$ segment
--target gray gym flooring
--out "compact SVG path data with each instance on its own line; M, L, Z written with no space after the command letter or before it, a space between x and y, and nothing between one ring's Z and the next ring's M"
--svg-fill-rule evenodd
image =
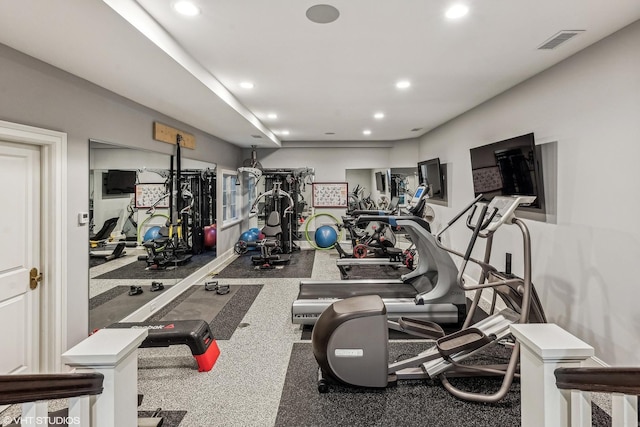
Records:
M350 391L338 390L339 395L318 395L315 386L315 365L300 364L300 350L310 349L309 340L301 340L301 326L291 324L290 315L291 305L298 292L299 278L255 279L220 279L220 283L233 285L262 284L262 289L243 319L241 325L228 340L217 341L222 354L210 373L198 373L188 349L179 346L166 349L140 349L139 391L146 396L141 409L152 410L157 408L188 411L180 425L188 427L221 426L399 426L456 425L460 426L517 425L519 421L519 384L513 389L516 397L494 407L460 402L443 392L437 383L421 384L407 389L411 398L405 405L395 406L399 398L398 391ZM312 277L318 279L339 279L339 272L335 264L338 254L334 251L316 251ZM609 417L597 408L594 412L594 425L605 425ZM435 387L440 398L438 402L428 397L433 394L420 387ZM369 404L374 416L362 416L362 404ZM412 414L411 405L420 405L419 416ZM447 412L447 416L437 421L439 415ZM474 411L479 411L484 415L476 417ZM303 361L309 358L302 352Z
M139 366L139 392L145 395L142 409L152 410L159 407L169 410L187 410L186 414L180 426L274 426L293 344L300 341L301 327L291 323L291 303L297 297L299 278L255 278L229 279L219 278L219 283L234 285L263 284L262 289L240 324L229 340L218 341L221 354L214 368L209 373L200 373L194 368L193 359L187 348L182 345L165 349L140 349ZM311 277L316 278L340 279L333 252L317 251Z
M290 324L291 305L298 292L299 278L262 278L218 279L220 283L239 286L263 285L233 334L217 341L222 353L211 372L199 373L187 346L139 350L138 387L144 398L140 411L154 411L159 408L172 414L181 427L232 426L441 426L502 426L519 424L519 384L515 386L509 398L494 406L461 402L445 393L437 382L401 384L395 389L382 390L347 389L338 387L333 393L318 395L315 385L316 372L308 340L301 339L301 326ZM316 251L312 274L313 279L339 279L339 272L335 264L338 254L334 251ZM392 341L391 351L405 348L412 352L422 344L419 340ZM594 408L594 425L610 425L610 419L601 409ZM95 296L112 287L108 280L97 280L90 294ZM105 265L91 270L93 278L107 269ZM126 260L113 260L113 268ZM599 405L606 407L606 403L600 398Z

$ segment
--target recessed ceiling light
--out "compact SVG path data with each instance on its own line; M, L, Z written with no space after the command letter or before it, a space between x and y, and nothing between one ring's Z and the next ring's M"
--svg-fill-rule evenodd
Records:
M196 5L189 1L182 0L177 2L173 5L174 9L179 13L186 16L195 16L200 13L200 9Z
M407 80L401 80L396 83L396 87L399 89L405 89L411 86L411 83Z
M282 130L281 132L280 130L280 134L286 136L290 134L291 133L287 130Z
M362 131L363 135L371 135L372 132L370 132L372 131L367 129Z
M466 5L460 4L456 4L452 6L446 11L445 16L450 19L458 19L464 16L468 13L469 9Z
M250 89L254 88L254 84L250 82L242 82L241 81L240 86L245 89Z
M277 114L273 113L269 113L267 116L268 119L277 119Z
M385 117L385 114L381 112L378 112L374 114L374 118L377 119L381 119Z

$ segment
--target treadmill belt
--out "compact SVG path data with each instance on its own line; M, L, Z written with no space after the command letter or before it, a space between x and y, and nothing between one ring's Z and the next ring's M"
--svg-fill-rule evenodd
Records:
M350 297L368 295L378 295L382 298L413 298L418 294L412 285L403 283L385 284L367 284L347 285L345 280L345 283L329 284L307 284L301 285L298 299L308 299L331 298L343 299Z

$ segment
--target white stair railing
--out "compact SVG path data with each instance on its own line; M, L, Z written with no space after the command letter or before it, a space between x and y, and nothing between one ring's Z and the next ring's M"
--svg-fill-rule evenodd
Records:
M638 427L637 396L640 392L640 368L619 368L615 367L595 368L582 367L584 361L594 354L594 348L554 324L524 324L511 326L511 332L521 344L521 426L558 427L584 427L592 425L591 408L591 392L612 393L612 427Z
M73 368L79 373L101 373L104 377L104 388L103 393L92 400L90 408L81 404L70 408L69 414L84 414L88 412L92 421L88 424L82 424L82 427L132 427L137 425L137 404L138 400L137 387L137 349L148 334L147 329L101 329L62 355L63 362Z
M22 404L22 415L11 420L8 416L1 417L2 424L29 426L39 426L52 424L61 425L90 426L89 408L92 397L100 394L103 390L103 375L98 373L68 373L66 374L43 374L9 375L0 376L0 405L13 404ZM69 412L63 412L49 413L47 401L68 398L69 406Z

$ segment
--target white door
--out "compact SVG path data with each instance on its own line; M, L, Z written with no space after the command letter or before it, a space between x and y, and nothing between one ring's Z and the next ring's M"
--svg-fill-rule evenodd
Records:
M39 298L41 282L33 291L30 286L30 269L36 268L40 271L40 147L0 141L0 340L2 350L0 352L0 374L10 374L39 372Z

